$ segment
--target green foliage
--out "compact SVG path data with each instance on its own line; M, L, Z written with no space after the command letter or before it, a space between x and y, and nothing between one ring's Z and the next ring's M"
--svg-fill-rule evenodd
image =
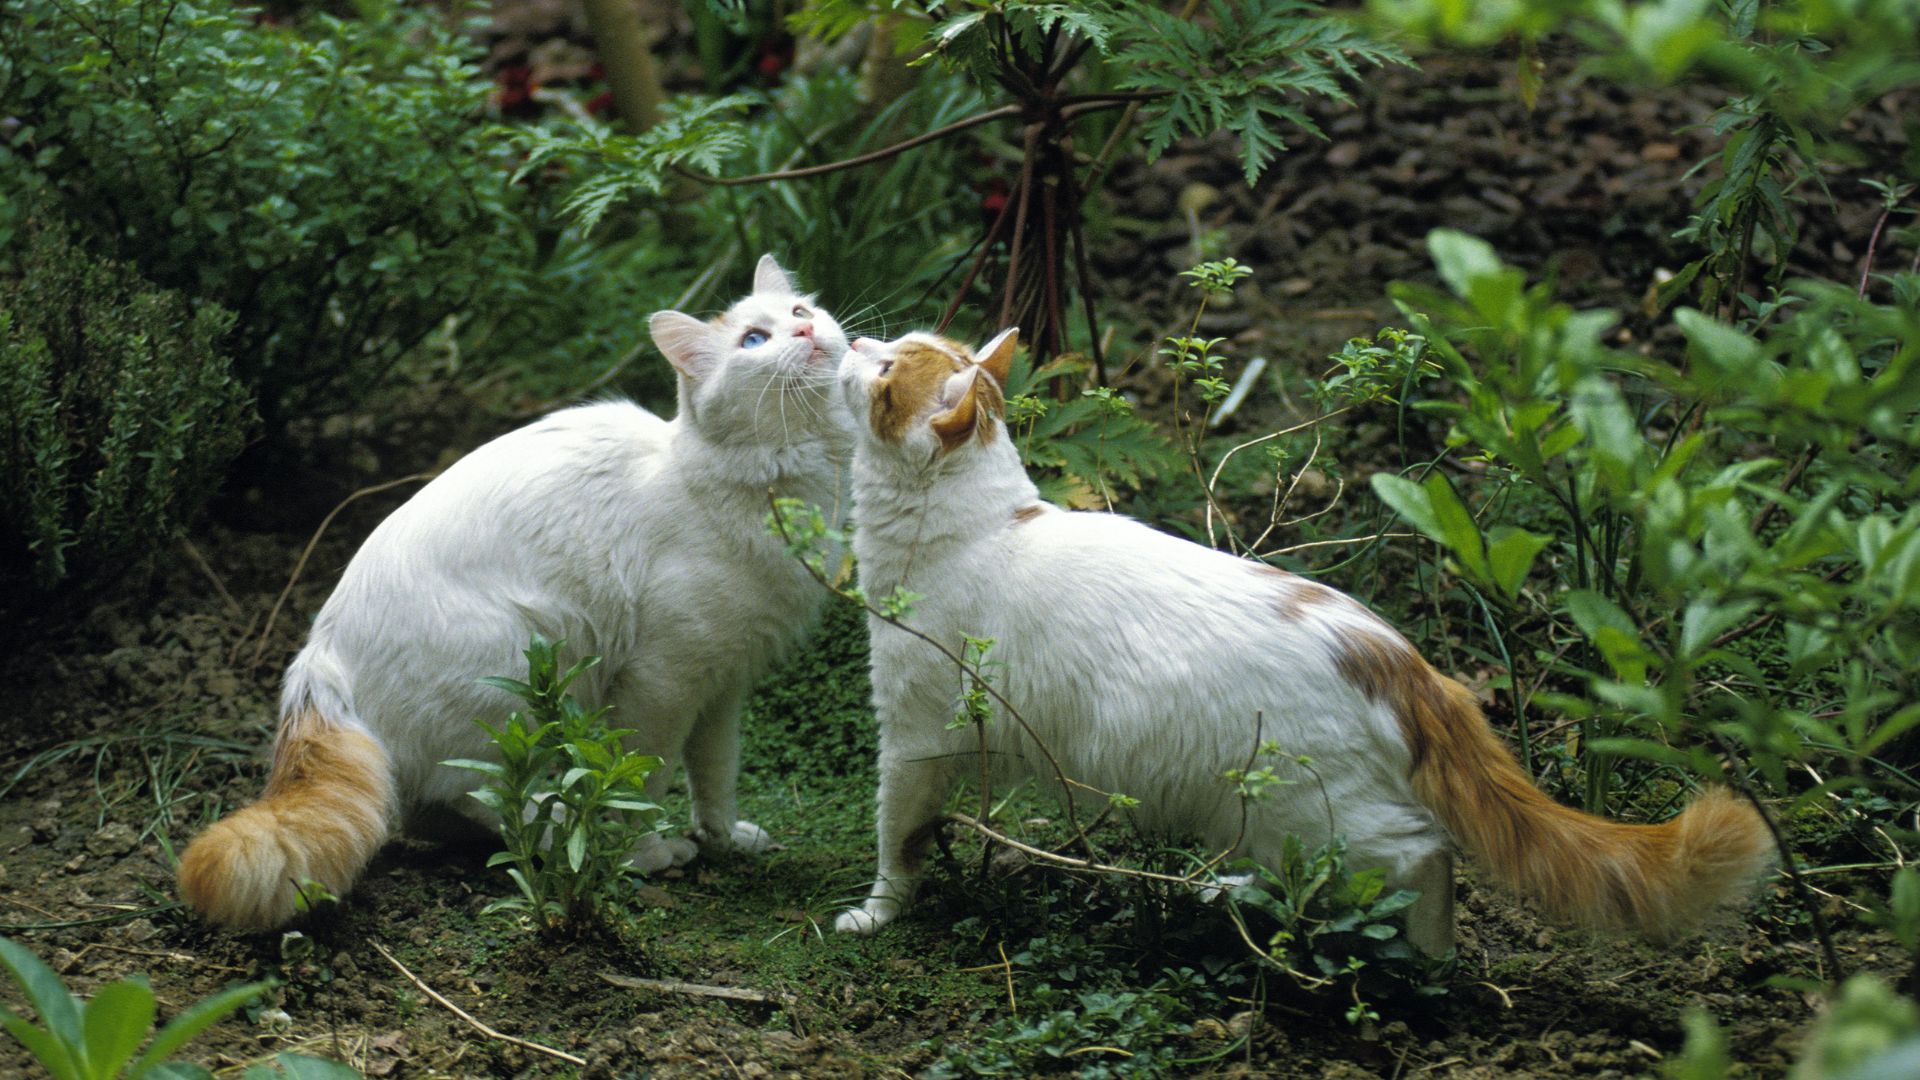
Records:
M14 256L0 266L0 518L0 588L50 590L79 581L102 586L134 559L183 529L215 491L228 462L242 449L250 419L244 391L233 379L218 343L233 321L227 312L207 304L194 311L180 294L155 288L125 265L93 257L69 241L57 217L27 219Z
M1106 386L1072 390L1083 381L1088 363L1076 354L1060 357L1035 370L1025 355L1015 358L1005 390L1008 430L1043 497L1060 504L1081 508L1112 505L1117 490L1135 487L1176 467L1178 460L1171 445L1152 423L1137 415L1133 403Z
M477 117L489 89L469 59L472 49L433 13L374 2L352 21L318 14L292 29L257 21L249 9L192 0L156 5L127 0L71 5L60 0L19 0L0 24L0 113L19 120L0 143L0 185L40 177L101 244L158 284L235 313L227 343L239 378L254 391L271 436L287 418L361 398L450 314L509 301L522 288L532 240L512 215L520 199Z
M776 92L739 92L712 99L690 96L674 100L663 123L637 135L622 134L592 119L560 119L523 129L513 137L528 154L519 172L524 176L560 165L575 177L561 210L588 232L619 207L631 207L645 222L651 197L662 194L679 171L772 173L865 153L897 139L901 131L937 129L978 108L979 94L953 77L928 78L876 112L860 102L856 75L840 71L793 78ZM691 265L747 268L757 253L774 250L809 289L830 298L842 324L864 327L913 307L961 251L966 188L954 182L969 162L959 146L940 145L857 171L833 172L799 183L718 187L682 209L691 216Z
M1396 48L1364 33L1345 19L1323 14L1319 5L1301 0L1269 0L1257 3L1211 0L1207 19L1184 18L1151 5L1116 5L1128 18L1115 29L1114 61L1126 74L1117 82L1121 88L1167 94L1164 104L1156 102L1141 129L1149 161L1155 159L1180 136L1204 136L1224 129L1240 139L1242 168L1247 184L1254 184L1286 145L1280 131L1289 124L1319 138L1324 135L1296 101L1300 97L1321 96L1350 101L1342 82L1360 80L1359 67L1407 62Z
M1369 992L1380 985L1375 975L1431 994L1445 991L1428 980L1434 966L1403 938L1398 917L1420 897L1412 890L1385 891L1385 872L1378 867L1353 872L1347 868L1345 842L1339 836L1309 852L1297 836L1287 836L1278 864L1270 867L1247 862L1244 868L1255 875L1254 882L1231 891L1232 902L1263 913L1274 921L1260 956L1305 988L1319 990L1343 985L1353 1001L1345 1016L1351 1024L1380 1017L1363 995L1363 972Z
M570 686L601 658L588 657L561 672L559 656L565 645L534 634L527 649L528 681L493 676L482 681L523 699L528 710L513 712L499 728L477 720L492 739L500 761L460 759L442 763L481 773L488 781L470 795L499 816L504 850L489 859L488 866L505 866L520 895L494 901L483 913L508 913L550 935L572 934L588 923L607 923L626 898L628 883L636 874L627 857L642 838L660 828L661 809L645 799L644 784L661 759L625 752L621 739L631 732L606 726L608 708L586 711L570 693Z
M72 995L55 972L30 951L10 939L0 938L0 964L18 985L39 1018L39 1026L6 1008L0 1008L0 1023L55 1080L186 1080L213 1076L206 1068L173 1060L174 1055L190 1040L271 988L268 982L237 985L187 1007L157 1032L152 1031L157 1012L156 996L143 975L108 983L83 1002ZM258 1080L281 1075L319 1080L347 1080L359 1074L342 1065L300 1055L282 1054L275 1069L261 1064L246 1071L244 1080Z
M867 626L864 611L852 603L829 603L812 638L761 684L747 705L743 719L743 771L765 775L826 778L854 776L870 782L877 737L868 677Z
M1082 4L997 0L969 0L965 3L889 4L889 10L923 25L922 45L984 87L1005 80L1016 56L1041 57L1057 41L1084 43L1099 62L1111 66L1110 85L1144 101L1140 133L1148 160L1155 159L1177 138L1229 131L1240 140L1242 169L1251 184L1286 146L1280 130L1290 124L1318 137L1319 130L1296 102L1303 95L1324 95L1347 101L1343 80L1358 80L1360 67L1405 61L1397 49L1314 4L1295 0L1213 0L1203 18L1183 17L1158 4L1131 1ZM852 28L872 6L852 0L811 4L799 24L815 33L830 34Z
M1189 970L1170 971L1143 989L1078 989L1045 982L1027 992L1021 1005L1026 1015L1011 1015L995 1023L975 1042L949 1046L943 1058L926 1071L929 1078L1004 1077L1068 1074L1083 1077L1150 1077L1166 1075L1178 1065L1183 1042L1193 1019L1179 991L1197 977ZM1046 957L1048 942L1042 937L1012 958L1013 964L1027 966Z

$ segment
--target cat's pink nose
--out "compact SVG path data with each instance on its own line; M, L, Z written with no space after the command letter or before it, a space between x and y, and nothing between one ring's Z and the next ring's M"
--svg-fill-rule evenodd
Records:
M800 336L812 339L814 332L813 325L809 322L802 322L795 327L794 332L794 336Z

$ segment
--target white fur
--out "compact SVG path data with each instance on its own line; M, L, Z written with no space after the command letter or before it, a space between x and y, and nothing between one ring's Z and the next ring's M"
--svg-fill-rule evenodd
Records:
M1394 634L1388 626L1344 596L1287 610L1293 592L1321 587L1162 533L1118 515L1045 509L1018 522L1014 513L1040 501L1002 424L985 446L970 438L944 454L922 415L897 445L884 442L866 422L870 386L896 345L862 340L845 355L840 379L856 423L853 483L856 552L866 592L883 597L898 585L921 595L906 623L960 652L963 634L992 638L997 687L1033 726L1069 778L1140 800L1133 815L1145 829L1197 836L1215 852L1238 842L1237 853L1272 864L1289 832L1314 845L1343 833L1355 866L1384 866L1391 882L1434 892L1423 904L1436 914L1416 936L1432 952L1446 948L1438 922L1452 896L1446 837L1409 783L1410 754L1393 716L1346 682L1334 665L1334 635ZM879 868L871 896L836 922L840 931L871 934L896 916L913 895L919 868L908 838L937 817L955 783L977 771L977 733L947 728L963 683L955 665L921 641L877 618L871 620L873 686L880 731ZM1243 766L1261 739L1313 759L1313 771L1275 764L1293 783L1245 806L1222 773ZM998 776L1056 785L1055 772L1013 720L996 710L987 738Z
M629 748L665 759L647 785L657 798L683 758L692 794L694 833L701 843L757 851L769 844L763 829L736 819L738 713L751 687L809 627L823 593L764 527L769 490L824 505L837 504L847 447L846 418L830 383L846 339L834 319L797 294L770 255L761 261L755 290L712 325L672 311L653 316L655 340L680 372L680 415L667 422L627 401L569 408L490 442L460 460L386 519L352 559L286 676L282 715L306 709L373 734L388 750L403 810L444 803L485 821L485 812L464 794L476 784L472 773L438 764L449 758L489 758L492 746L474 719L501 720L518 701L475 680L524 671L523 650L532 631L567 641L570 659L596 653L604 660L574 685L584 704L614 706L613 722L636 731ZM651 837L632 857L645 871L685 862L697 849L679 838ZM771 335L764 346L738 347L750 328Z

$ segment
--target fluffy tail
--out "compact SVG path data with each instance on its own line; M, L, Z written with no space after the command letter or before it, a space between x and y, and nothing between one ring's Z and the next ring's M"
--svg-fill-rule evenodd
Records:
M177 879L184 899L211 921L238 930L268 930L288 923L296 912L296 898L304 881L318 882L336 895L344 895L386 839L396 811L391 760L382 745L365 731L306 710L282 717L271 778L261 800L214 823L191 843L181 860Z
M1469 853L1503 885L1538 902L1553 917L1600 929L1632 931L1656 939L1673 937L1706 920L1718 907L1743 902L1774 859L1770 835L1757 810L1723 788L1708 789L1675 818L1658 825L1625 825L1561 806L1539 790L1488 726L1471 693L1415 656L1383 648L1350 650L1343 665L1357 686L1392 706L1414 756L1413 789Z

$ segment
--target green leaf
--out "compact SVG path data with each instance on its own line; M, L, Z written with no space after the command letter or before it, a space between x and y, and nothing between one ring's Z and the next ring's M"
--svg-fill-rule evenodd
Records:
M248 1068L242 1075L242 1080L342 1080L364 1080L358 1071L338 1062L313 1056L282 1051L270 1062L258 1063Z
M143 980L129 979L112 983L99 989L83 1008L83 1021L89 1065L94 1075L102 1077L117 1076L125 1064L131 1060L152 1028L156 1007L154 992Z
M1492 530L1487 555L1490 572L1495 585L1509 598L1516 597L1536 558L1547 542L1546 538L1516 527L1499 526Z
M1443 280L1456 295L1463 299L1471 299L1476 282L1500 273L1505 268L1487 241L1463 232L1445 228L1432 230L1428 236L1429 251Z
M83 1071L83 1065L76 1061L73 1051L82 1049L76 1046L71 1049L59 1041L51 1032L33 1025L8 1010L0 1009L0 1025L13 1035L56 1080L91 1080L90 1071Z
M201 1032L268 990L273 984L267 980L234 987L192 1005L163 1027L130 1070L130 1080L140 1077L145 1071L159 1065Z
M584 863L588 837L588 832L583 818L574 822L567 841L566 850L570 869L577 874Z
M48 1031L62 1046L72 1048L74 1057L84 1053L82 1021L79 1005L56 974L31 951L7 938L0 937L0 962L18 983Z

